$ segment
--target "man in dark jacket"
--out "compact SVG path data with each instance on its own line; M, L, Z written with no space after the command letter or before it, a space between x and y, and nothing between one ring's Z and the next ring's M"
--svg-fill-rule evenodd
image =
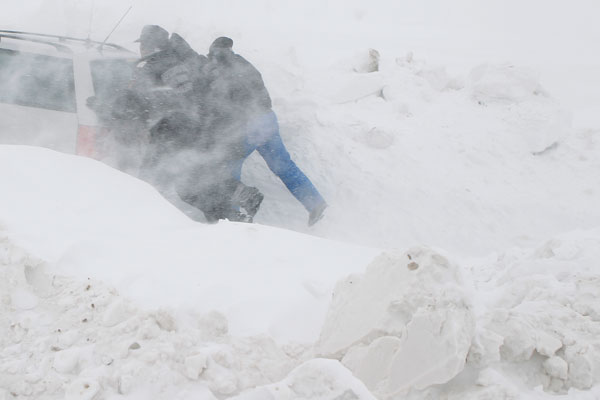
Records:
M279 177L288 189L305 208L309 213L308 225L312 225L322 218L327 203L308 178L292 160L281 139L276 115L273 111L270 97L258 70L244 58L232 51L233 41L225 36L215 39L210 48L205 68L209 89L208 103L213 117L211 124L220 134L226 156L229 160L231 177L240 180L242 164L251 153L257 150L273 173Z
M167 31L157 25L147 25L143 29L139 39L141 56L128 92L121 100L123 107L114 110L118 113L135 114L135 118L143 120L149 132L149 141L140 172L140 177L157 187L168 199L173 190L184 201L201 210L209 223L224 219L251 222L264 196L256 189L242 184L239 180L224 172L221 160L212 155L214 143L211 133L206 126L206 114L202 104L204 97L202 91L205 87L203 76L203 66L207 62L206 57L198 55L181 36L174 33L170 38ZM245 213L240 212L239 207L243 208Z

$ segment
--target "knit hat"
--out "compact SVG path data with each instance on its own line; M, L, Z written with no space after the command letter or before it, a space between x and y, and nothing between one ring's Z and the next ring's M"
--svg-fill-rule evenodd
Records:
M169 35L167 31L161 27L157 25L145 25L142 30L140 36L135 42L142 42L149 47L161 49L165 49L168 47L169 39Z
M225 37L220 37L216 39L215 39L211 45L209 49L210 54L211 53L216 49L231 49L233 45L233 41L231 38Z

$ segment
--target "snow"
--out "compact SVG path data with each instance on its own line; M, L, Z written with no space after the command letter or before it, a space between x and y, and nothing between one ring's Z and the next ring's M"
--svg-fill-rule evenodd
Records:
M274 400L293 399L311 399L326 400L330 399L351 400L375 400L375 398L358 379L352 376L351 372L346 369L336 361L324 359L315 359L302 364L295 369L283 380L275 384L262 386L231 399L238 400L249 400L270 399Z
M6 215L1 221L12 243L49 262L44 273L72 276L84 280L89 277L103 280L142 304L151 307L187 308L205 312L215 309L225 312L230 318L229 329L238 334L269 333L278 338L309 341L316 339L328 304L328 294L339 277L362 269L379 251L317 238L280 229L239 223L223 223L210 227L191 221L179 212L147 184L95 161L33 147L6 146L1 149L0 178L8 185L16 185L0 201ZM121 303L115 303L106 310L103 322L104 326L113 326L125 319L126 311ZM17 305L24 309L33 301L22 291L13 296L19 297ZM289 318L290 311L308 316L301 320ZM263 310L258 315L252 310Z
M336 286L329 313L316 348L318 353L331 357L341 358L343 363L374 392L385 398L412 387L422 389L432 385L446 383L462 371L474 334L474 316L466 294L459 269L441 255L424 248L412 248L405 254L382 254L369 266L363 276L350 276Z
M130 46L145 23L158 23L181 34L202 53L217 35L233 36L235 49L259 67L270 90L285 142L296 161L331 204L323 221L308 229L305 212L256 156L246 164L243 180L260 188L267 197L253 225L222 222L214 226L194 223L145 183L92 160L26 146L0 146L0 398L71 399L327 399L600 399L600 224L599 201L600 74L598 5L590 0L563 3L538 0L481 3L473 0L417 2L306 1L295 5L270 1L205 3L176 0L167 6L157 1L138 1L110 40ZM97 2L68 0L20 2L5 0L0 27L86 36L91 25L93 37L103 39L129 5L114 1Z

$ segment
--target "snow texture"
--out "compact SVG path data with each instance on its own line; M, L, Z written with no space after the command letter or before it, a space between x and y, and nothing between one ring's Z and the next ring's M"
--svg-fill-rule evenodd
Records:
M207 2L145 0L136 4L110 40L133 47L143 24L157 23L183 36L202 54L215 37L232 36L235 49L259 68L272 96L286 147L330 203L324 220L308 229L305 211L255 155L245 165L243 179L267 195L254 225L223 223L208 227L191 221L146 184L92 160L21 146L0 146L0 399L191 399L456 400L555 399L595 400L600 398L600 212L600 151L600 75L598 5L595 1L549 2L545 0L488 2L469 0L396 3L352 0L274 2L270 0ZM103 39L127 8L119 1L3 0L2 28Z
M2 297L0 306L0 388L16 396L50 399L92 399L98 392L104 397L133 395L149 398L200 398L213 399L217 396L229 395L243 389L281 379L297 362L298 353L289 355L270 338L261 336L233 339L228 335L226 318L216 312L189 316L185 322L167 309L144 310L121 296L113 289L94 279L81 280L58 276L47 276L44 271L44 262L12 244L5 237L1 244L0 286ZM37 300L36 306L23 312L13 294L26 287Z
M302 364L289 373L288 377L277 383L259 387L232 398L232 400L260 400L264 399L275 400L301 400L305 399L320 400L375 400L376 398L370 393L362 382L354 377L351 372L336 361L323 359L313 359Z

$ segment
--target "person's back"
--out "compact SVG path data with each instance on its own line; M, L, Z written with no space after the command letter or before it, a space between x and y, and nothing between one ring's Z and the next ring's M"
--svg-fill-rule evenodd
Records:
M276 115L272 110L271 100L260 73L251 63L232 51L233 41L225 36L216 39L210 47L206 72L209 82L209 92L215 117L212 125L219 131L217 140L229 162L232 177L240 180L243 161L256 149L266 162L271 171L279 177L288 189L303 205L309 213L309 225L313 224L321 218L327 205L323 198L308 178L292 160L281 139Z
M144 165L144 174L143 178L150 181L164 191L173 189L181 199L203 211L207 221L212 222L225 218L237 220L250 221L260 205L263 197L257 189L245 186L237 179L224 172L223 156L216 149L213 130L208 126L205 93L206 86L205 71L206 57L197 54L181 36L173 33L168 42L142 59L140 67L140 81L134 85L150 104L151 116L149 120L150 141ZM236 209L236 205L244 208L248 215L244 215Z
M266 112L272 108L271 100L260 73L252 64L239 55L231 52L232 40L227 38L218 38L211 46L208 55L208 61L205 68L205 73L208 84L209 101L213 111L224 118L229 118L229 123L242 123L256 115Z

